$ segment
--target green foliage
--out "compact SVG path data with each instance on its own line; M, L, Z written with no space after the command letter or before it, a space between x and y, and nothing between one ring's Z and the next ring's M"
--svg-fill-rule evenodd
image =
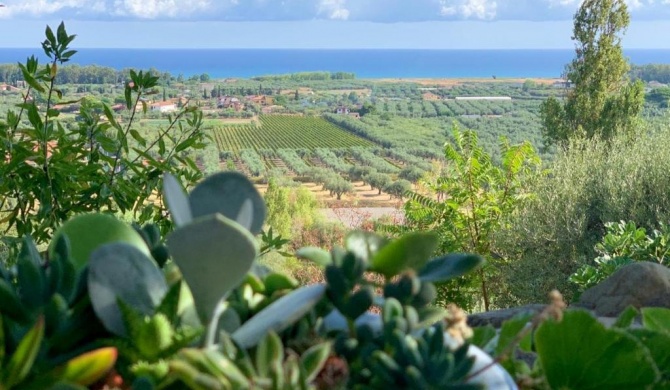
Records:
M559 323L551 321L541 325L537 331L535 338L539 362L547 382L550 388L598 388L617 389L646 388L650 386L654 388L665 388L667 384L667 365L659 366L666 360L658 361L655 357L667 358L668 350L667 340L670 335L666 322L664 329L656 331L650 328L645 320L645 329L607 329L588 313L583 311L566 312L563 320ZM657 344L641 343L642 338L648 338L654 336L667 341ZM665 380L659 377L659 369L664 372Z
M493 235L501 226L503 217L514 213L524 198L528 197L527 183L538 174L540 162L531 145L527 143L513 146L503 139L501 143L501 164L494 163L490 155L479 146L476 133L469 131L461 132L455 127L453 131L454 142L445 145L445 154L448 164L438 177L424 181L430 194L424 195L414 192L405 206L406 216L406 229L431 230L438 232L440 239L439 252L472 252L484 255L489 262L489 267L479 271L476 279L471 279L470 285L479 284L484 307L488 309L493 301L502 291L489 291L489 279L497 278L500 263L499 256L494 256L497 250L492 239ZM475 296L475 292L471 289L466 292L462 291L446 297L450 301L454 300L466 308L471 308L474 302L466 298ZM435 200L441 198L444 194L449 194L446 200Z
M642 308L641 313L631 306L624 312L612 327L607 328L589 312L578 309L563 312L564 304L557 306L556 301L534 316L526 314L504 322L499 337L495 337L495 330L489 326L475 329L472 341L491 349L515 377L517 383L527 386L522 388L561 389L571 388L588 389L667 389L670 384L670 310L663 308ZM513 351L533 352L537 359L531 368L526 360ZM637 317L641 317L641 324L632 322Z
M86 385L91 384L108 372L116 360L116 349L96 349L95 339L102 335L100 323L91 308L86 295L85 272L77 270L71 257L67 238L61 237L49 262L43 261L33 241L25 237L14 270L0 269L0 294L3 304L0 310L0 388L44 388L60 381Z
M541 112L543 131L546 145L556 144L565 147L569 138L578 135L583 135L589 138L596 136L609 140L615 134L624 133L632 136L644 102L643 86L641 82L630 83L627 78L629 66L622 49L620 35L629 25L629 16L626 3L622 0L587 0L582 3L574 18L573 38L576 42L576 58L566 67L566 77L575 87L568 91L564 105L553 97L542 103Z
M557 288L571 301L576 290L575 285L568 282L568 278L581 267L591 263L599 255L595 248L606 233L606 222L626 220L647 231L659 230L659 237L663 236L660 222L670 220L670 198L667 193L670 183L667 173L670 169L670 144L667 127L640 136L632 142L624 134L607 142L600 140L586 140L572 141L574 145L565 151L560 151L548 168L551 174L533 183L528 190L535 196L514 214L508 216L504 228L495 235L496 246L504 258L515 259L504 266L503 276L507 287L506 305L516 305L541 301L546 291Z
M439 325L429 327L418 337L408 337L416 330L437 321L447 314L429 305L436 295L432 281L442 281L457 277L471 271L483 263L483 259L477 256L455 256L430 260L430 256L437 244L437 237L431 234L406 235L397 240L391 241L370 233L352 232L345 241L346 251L333 250L331 262L325 268L327 286L326 295L337 310L335 316L342 319L344 326L329 325L336 330L334 350L349 362L351 373L346 387L387 388L449 388L456 385L465 388L479 388L465 381L473 363L472 359L466 356L467 344L453 351L445 346L444 329ZM364 276L367 271L382 274L387 281L384 286L382 311L380 323L361 321L368 309L378 300L374 295L372 285ZM302 255L316 260L323 265L323 253L311 251ZM335 319L326 319L326 326Z
M268 212L267 223L274 231L283 237L290 238L296 238L301 230L310 228L318 218L317 211L317 201L314 195L310 191L303 187L291 188L279 186L274 180L270 180L266 191L264 197Z
M670 265L670 228L661 222L659 230L653 229L651 233L647 234L646 229L636 226L634 222L625 222L621 221L617 223L605 223L606 233L601 242L596 245L595 249L599 256L594 259L595 265L584 265L570 277L570 281L578 285L581 292L597 284L610 276L622 267L634 261L653 261L667 266Z
M6 237L6 241L16 243L21 236L30 234L38 243L45 243L61 223L75 214L94 211L131 213L141 224L154 220L165 231L168 223L162 216L163 209L149 199L160 187L161 171L172 171L190 184L200 178L201 174L194 162L185 152L203 147L203 135L200 130L202 114L188 106L170 119L168 126L150 138L141 135L134 127L137 112L146 110L145 99L154 93L159 79L149 72L129 72L129 80L124 91L124 101L129 113L122 121L104 102L95 106L87 99L82 100L77 125L69 126L57 107L79 102L65 100L56 82L60 64L69 61L76 51L69 48L75 37L67 33L62 23L55 33L48 26L42 47L50 63L41 66L35 56L20 65L22 76L28 86L21 103L17 105L18 111L8 110L0 122L0 154L5 156L5 164L0 165L0 176L8 179L0 182L0 191L3 195L0 211L14 237Z

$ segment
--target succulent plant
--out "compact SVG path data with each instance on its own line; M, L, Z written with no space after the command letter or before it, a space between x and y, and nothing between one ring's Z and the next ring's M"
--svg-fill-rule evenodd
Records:
M42 259L33 241L25 237L14 270L0 270L0 356L0 388L42 389L60 382L83 385L91 384L108 372L116 361L117 353L115 348L94 349L96 337L105 335L86 297L85 270L77 270L71 258L68 238L63 236L56 239L49 262Z

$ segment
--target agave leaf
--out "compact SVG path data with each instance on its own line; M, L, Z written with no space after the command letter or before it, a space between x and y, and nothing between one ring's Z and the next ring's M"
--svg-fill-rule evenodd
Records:
M191 222L193 218L192 215L188 197L182 188L180 183L173 175L166 173L163 179L163 191L170 214L177 227L183 226Z
M197 185L188 197L193 218L219 213L232 220L236 220L246 229L255 234L260 232L267 213L263 199L251 182L242 174L235 172L220 172L209 177ZM252 213L248 212L251 207Z
M45 322L43 317L39 317L35 324L21 340L7 364L2 371L2 377L0 383L5 388L9 389L23 381L27 377L31 370L40 348L44 336Z
M269 331L281 332L285 328L301 318L321 299L325 292L325 285L319 284L315 285L302 287L284 296L267 307L246 322L232 334L232 338L236 342L243 348L249 348L257 344L262 337Z
M62 381L72 382L84 386L89 386L102 378L105 374L111 370L115 363L118 355L117 349L113 347L106 347L82 354L70 360L63 365L58 367L53 371L52 375Z
M427 263L419 272L419 278L424 282L440 282L462 276L482 265L485 261L481 256L466 254L451 254L434 259Z
M118 335L125 336L127 332L125 328L121 312L117 303L118 298L129 306L144 315L151 315L160 304L168 289L167 283L161 271L152 259L133 246L121 243L114 243L102 246L92 253L89 264L88 279L89 294L94 311L105 327L111 332Z
M252 235L244 228L235 222L219 214L215 214L196 219L190 224L178 229L169 235L167 239L167 244L174 260L179 267L183 277L191 291L198 314L203 324L209 324L213 317L215 309L228 294L244 280L245 276L249 271L258 253L258 244Z

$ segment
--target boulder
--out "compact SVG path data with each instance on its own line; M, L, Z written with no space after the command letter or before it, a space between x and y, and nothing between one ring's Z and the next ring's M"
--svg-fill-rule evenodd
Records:
M657 263L645 262L637 262L623 267L601 283L585 291L576 305L590 310L600 317L616 317L627 307L632 305L637 308L648 307L659 307L670 308L670 268Z

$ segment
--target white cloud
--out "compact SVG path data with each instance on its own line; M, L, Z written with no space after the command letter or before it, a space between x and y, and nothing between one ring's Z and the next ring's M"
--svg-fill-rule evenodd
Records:
M444 16L457 16L466 19L472 19L491 20L495 18L497 13L497 1L485 0L440 0L441 9L440 10L440 14Z
M553 20L570 20L583 0L0 0L6 7L0 9L0 18L30 19L55 18L85 20L107 20L158 19L177 20L268 21L328 19L337 20L383 22L403 22L445 20L530 20L534 21ZM626 0L633 20L649 19L660 20L670 20L670 0Z
M114 13L123 16L131 16L146 19L154 19L160 17L165 17L172 18L197 13L207 9L210 5L210 0L114 0Z
M349 18L350 12L346 7L346 0L321 0L318 5L317 15L325 15L327 18L335 20L346 20Z

